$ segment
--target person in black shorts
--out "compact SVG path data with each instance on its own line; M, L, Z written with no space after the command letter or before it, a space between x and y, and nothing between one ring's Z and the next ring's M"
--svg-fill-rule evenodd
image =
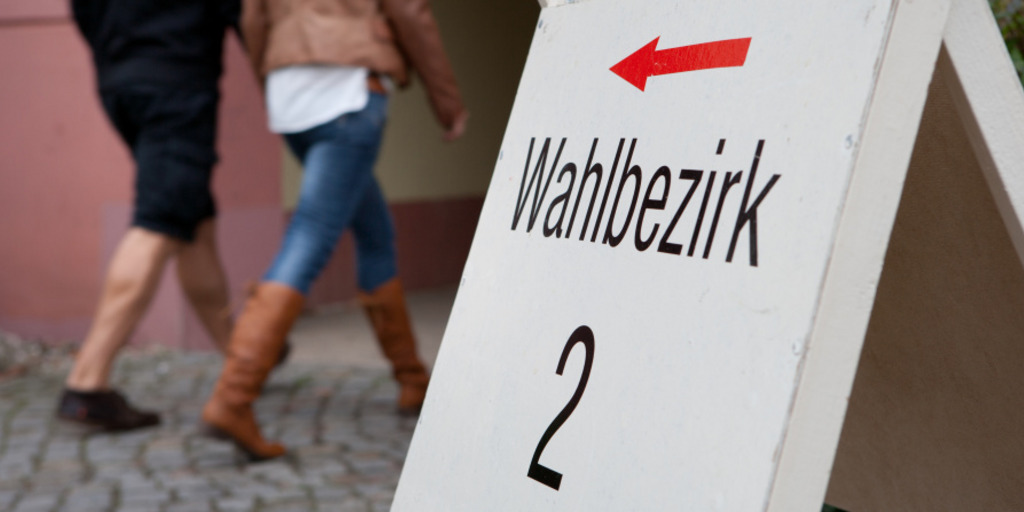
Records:
M215 202L210 189L212 169L217 160L215 144L223 43L228 27L237 27L240 0L71 0L74 20L92 52L102 105L115 128L128 147L136 164L134 211L130 227L121 240L108 267L97 312L68 377L56 412L59 418L121 431L159 424L159 415L134 408L119 392L110 388L108 382L113 359L128 339L154 295L165 265L174 258L178 277L188 300L221 352L225 350L232 325L228 312L227 283L215 242Z

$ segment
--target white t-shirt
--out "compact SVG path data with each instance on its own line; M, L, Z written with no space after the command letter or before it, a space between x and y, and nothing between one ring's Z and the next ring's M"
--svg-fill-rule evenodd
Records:
M269 129L275 133L297 133L320 125L347 113L362 110L368 104L369 94L367 82L368 68L327 65L302 65L280 68L273 71L266 77L266 100L268 113Z

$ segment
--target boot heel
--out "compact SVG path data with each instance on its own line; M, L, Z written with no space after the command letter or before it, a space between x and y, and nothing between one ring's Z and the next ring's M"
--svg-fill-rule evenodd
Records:
M224 430L204 422L199 426L199 433L205 437L211 438L216 440L229 442L237 448L249 463L261 462L279 457L281 456L276 454L268 456L260 454L252 451L234 437Z
M207 423L203 422L198 426L198 432L201 436L221 441L229 441L234 442L233 438L223 430Z

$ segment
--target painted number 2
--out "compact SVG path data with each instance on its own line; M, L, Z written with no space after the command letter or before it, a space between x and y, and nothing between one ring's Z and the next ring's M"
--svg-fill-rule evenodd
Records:
M562 478L562 474L540 464L539 460L544 449L555 433L564 423L572 413L580 401L585 390L591 370L594 356L594 335L590 328L584 325L576 329L569 338L564 348L555 374L562 375L568 357L574 347L578 343L583 343L585 350L585 361L583 370L575 392L567 404L551 423L541 438L537 446L527 476L558 491Z

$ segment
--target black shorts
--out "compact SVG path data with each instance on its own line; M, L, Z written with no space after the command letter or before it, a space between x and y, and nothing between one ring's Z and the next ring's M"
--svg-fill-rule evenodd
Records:
M216 216L216 206L210 189L212 170L217 161L215 142L218 99L218 90L182 90L148 87L136 89L105 90L101 92L102 103L113 124L130 149L137 167L132 225L187 241L193 241L197 227L202 221Z

